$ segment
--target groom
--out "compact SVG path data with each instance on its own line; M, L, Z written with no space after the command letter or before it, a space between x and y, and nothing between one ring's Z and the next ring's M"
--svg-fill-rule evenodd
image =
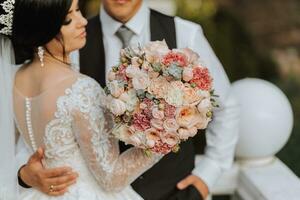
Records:
M200 26L177 17L170 17L148 8L146 4L143 0L124 0L120 1L112 0L102 0L102 3L100 15L90 19L87 28L87 44L74 59L80 59L80 71L92 77L105 87L106 82L105 74L110 68L118 63L120 49L129 45L144 44L149 41L161 40L165 39L170 48L183 48L188 47L199 53L201 59L209 69L214 79L214 83L215 93L219 95L218 102L220 107L214 111L214 118L206 131L206 146L202 145L194 146L192 140L182 143L180 151L176 154L172 153L166 156L158 163L138 178L132 185L135 191L139 193L145 200L172 200L205 199L223 170L229 168L232 164L238 131L237 129L238 113L237 105L230 93L230 84L222 66L218 60L204 36ZM205 147L205 152L203 158L195 165L195 151ZM121 144L121 151L125 151L127 147ZM42 178L36 185L44 183ZM31 174L36 173L32 169ZM39 173L43 172L40 168Z
M120 49L129 45L144 44L149 41L161 40L165 39L170 49L189 47L198 53L209 69L214 79L214 87L216 90L216 94L220 95L219 102L221 107L215 111L214 120L206 131L207 145L205 151L204 158L194 166L195 158L195 152L192 140L182 143L180 151L176 154L172 153L164 157L160 162L150 169L135 181L132 186L139 194L147 200L188 199L204 199L208 194L211 188L223 169L230 167L233 157L235 144L237 137L237 106L231 96L230 91L230 84L222 66L211 49L201 30L200 26L177 17L170 17L149 9L145 3L141 0L128 0L124 1L106 0L102 0L102 5L100 15L95 17L90 20L87 28L87 45L80 52L80 60L81 72L86 74L96 79L103 87L105 84L105 74L110 68L118 63ZM127 149L123 145L121 150ZM195 148L202 149L201 145Z

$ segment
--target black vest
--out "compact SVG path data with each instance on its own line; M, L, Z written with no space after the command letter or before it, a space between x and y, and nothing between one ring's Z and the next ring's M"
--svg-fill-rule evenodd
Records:
M180 151L177 153L171 153L167 155L159 162L132 183L132 187L146 200L162 200L167 199L167 196L174 191L177 183L191 173L194 167L194 158L196 153L194 149L193 140L189 140L180 144ZM93 78L99 82L101 86L105 86L105 52L102 37L103 35L99 15L89 20L87 28L87 44L80 52L80 66L81 72ZM151 38L152 41L165 39L170 49L177 47L176 40L175 22L173 17L167 16L153 10L151 10L150 22ZM205 145L202 141L202 144L198 145L197 149L202 152ZM121 145L121 151L125 149L124 145ZM205 141L203 138L204 134L198 135Z

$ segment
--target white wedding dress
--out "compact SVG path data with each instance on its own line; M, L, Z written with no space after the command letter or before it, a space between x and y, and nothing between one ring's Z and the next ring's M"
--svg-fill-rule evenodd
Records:
M103 90L97 82L91 78L76 72L72 72L57 84L43 92L37 96L29 98L24 96L15 86L14 91L14 107L16 123L21 134L26 142L26 146L33 151L40 145L45 145L45 168L51 168L65 166L71 166L79 175L76 184L72 185L67 192L63 196L51 197L33 188L22 191L19 199L24 200L116 200L136 200L143 199L131 188L130 184L140 175L155 164L162 157L159 155L146 156L142 149L131 148L120 155L118 141L110 136L110 132L112 128L113 124L111 115L105 111L106 98Z

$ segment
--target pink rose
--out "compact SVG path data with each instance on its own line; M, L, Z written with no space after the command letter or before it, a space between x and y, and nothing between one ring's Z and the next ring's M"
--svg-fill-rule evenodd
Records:
M201 121L201 116L196 107L194 106L184 106L177 109L176 117L176 120L180 127L186 128L188 129L194 126L200 121Z
M145 132L146 138L146 143L149 148L150 148L154 147L156 142L160 140L160 133L157 129L153 128L149 128L151 129L147 129Z
M135 75L134 76L132 80L133 88L137 90L143 89L142 90L146 89L149 85L150 84L150 80L147 73L140 71L142 72L140 72Z
M151 127L156 128L158 130L163 130L164 129L163 125L163 121L158 119L151 119L150 121Z
M162 142L167 144L171 147L173 147L174 146L180 142L179 138L177 134L173 132L167 132L163 133L161 138Z
M170 51L165 41L164 40L162 41L158 41L150 42L145 45L144 50L146 54L146 57L147 61L151 63L158 62L160 61L161 57L165 55Z
M197 133L198 131L196 127L192 127L188 129L182 128L181 127L178 131L179 137L181 140L186 140L190 137L194 137Z
M165 96L168 89L169 83L163 76L159 76L158 78L152 79L150 84L148 88L148 92L154 95L155 95L156 98L163 98Z
M171 118L167 119L166 119L163 124L164 129L168 132L176 132L178 130L179 126L176 121L175 119Z
M152 116L156 119L160 119L161 121L164 117L164 111L158 109L158 107L154 107L152 110Z
M193 65L193 64L197 64L199 61L199 55L195 52L188 48L183 48L185 49L180 49L181 52L185 54L189 63Z
M184 68L183 73L183 80L187 82L188 82L193 79L193 69L189 67L185 67L187 68Z

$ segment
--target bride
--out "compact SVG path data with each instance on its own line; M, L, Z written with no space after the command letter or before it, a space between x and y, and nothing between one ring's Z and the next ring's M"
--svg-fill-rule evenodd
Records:
M72 185L63 196L50 198L60 200L134 200L143 199L129 186L132 181L152 166L160 159L162 155L154 154L149 157L141 150L133 147L120 155L118 141L110 136L110 132L113 127L112 117L106 110L106 98L103 90L96 81L74 70L69 63L69 53L85 46L86 38L85 28L87 21L82 16L78 7L78 0L0 0L0 86L0 95L1 113L0 124L1 128L0 149L1 160L0 179L0 199L45 200L51 197L33 188L22 191L17 196L16 175L13 168L15 157L15 138L13 122L13 113L18 130L25 141L29 151L34 152L38 146L44 146L45 150L44 164L47 169L67 165L72 167L79 175L76 184ZM11 64L14 59L10 41L11 39L18 62L23 64L14 74L16 67ZM62 186L53 184L49 188L49 194L54 193Z

